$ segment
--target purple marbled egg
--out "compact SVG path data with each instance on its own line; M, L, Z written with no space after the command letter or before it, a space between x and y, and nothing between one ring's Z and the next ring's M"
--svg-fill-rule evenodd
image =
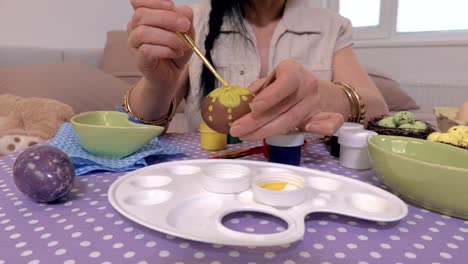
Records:
M72 187L75 176L73 164L70 158L61 150L52 146L46 145L37 145L27 149L19 155L15 161L13 169L14 182L18 189L25 195L35 201L40 202L52 202L64 196L69 193Z

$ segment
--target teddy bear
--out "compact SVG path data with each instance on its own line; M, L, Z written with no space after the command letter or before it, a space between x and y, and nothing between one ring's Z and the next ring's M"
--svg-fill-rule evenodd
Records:
M21 151L28 147L53 138L60 127L63 123L69 121L74 114L73 109L69 106L56 100L45 98L31 97L25 98L9 94L0 94L0 155L7 155L17 151Z

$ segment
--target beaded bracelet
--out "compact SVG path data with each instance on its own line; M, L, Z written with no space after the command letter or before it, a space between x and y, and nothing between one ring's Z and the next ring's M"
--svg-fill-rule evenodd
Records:
M351 113L348 119L348 122L361 123L364 121L366 112L365 104L363 103L361 98L359 94L356 92L355 88L351 86L348 84L338 81L334 81L333 83L342 89L348 98L350 102L351 109Z
M135 86L132 86L123 98L123 102L122 106L125 111L133 118L138 121L145 124L152 125L161 126L167 129L168 126L170 122L174 116L176 112L176 101L175 97L172 98L168 114L157 120L145 120L136 116L131 109L129 102L129 99L131 91L133 90Z

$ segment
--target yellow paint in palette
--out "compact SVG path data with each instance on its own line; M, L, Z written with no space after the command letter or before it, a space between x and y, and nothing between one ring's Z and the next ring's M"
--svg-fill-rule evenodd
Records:
M299 186L286 182L268 182L261 185L262 188L275 191L285 191L290 190L299 189Z

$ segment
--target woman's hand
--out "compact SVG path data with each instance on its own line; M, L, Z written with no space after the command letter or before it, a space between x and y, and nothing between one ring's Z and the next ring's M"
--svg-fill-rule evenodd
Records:
M163 0L130 0L135 11L133 16L129 22L127 27L129 47L132 53L136 55L138 66L145 78L151 83L174 83L179 77L181 72L190 58L192 51L175 32L189 33L193 39L194 31L192 23L193 15L191 8L186 6L174 7L173 1Z
M334 133L343 123L343 119L342 114L321 112L321 98L319 92L319 81L300 64L291 60L285 60L279 64L268 78L259 80L251 84L249 89L257 95L252 103L252 112L235 121L230 131L231 135L235 136L248 140L262 139L274 135L283 134L294 128L298 128L305 131L326 135Z

